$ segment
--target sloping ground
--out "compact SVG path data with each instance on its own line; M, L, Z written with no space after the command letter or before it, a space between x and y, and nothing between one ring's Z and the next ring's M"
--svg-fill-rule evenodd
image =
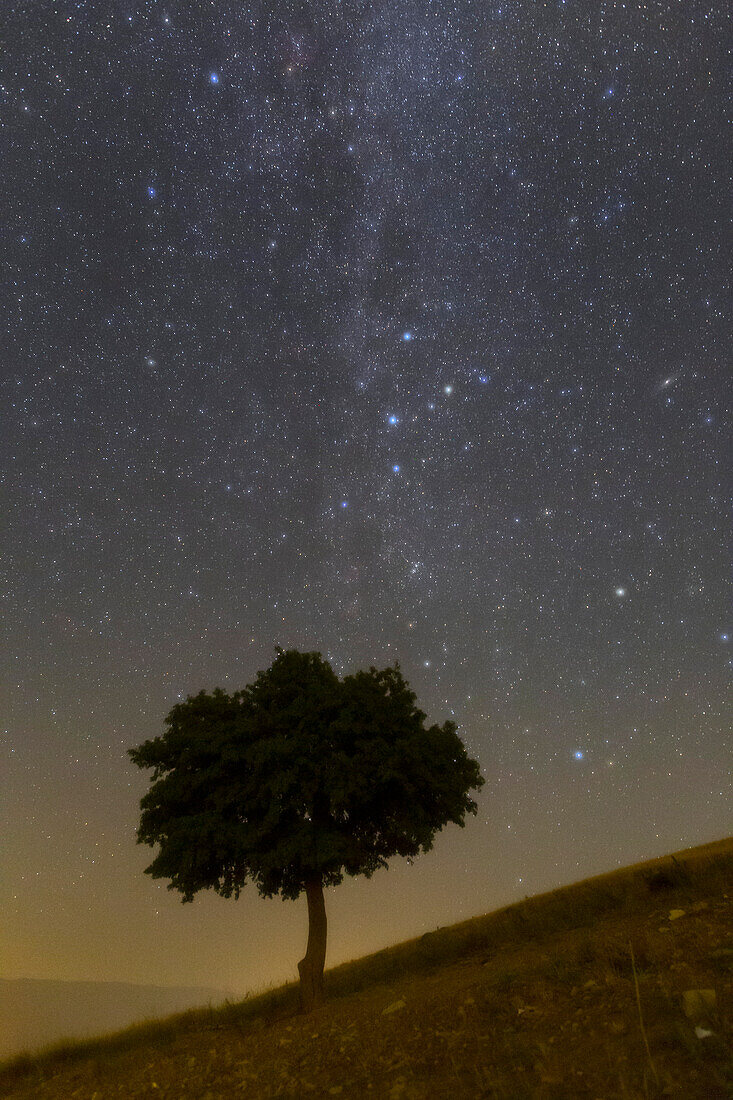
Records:
M581 883L441 931L329 972L330 1002L307 1018L297 1014L292 986L220 1013L194 1014L13 1067L0 1074L0 1095L20 1100L124 1097L199 1098L205 1100L234 1097L382 1097L396 1100L491 1097L503 1100L587 1098L594 1100L670 1096L686 1100L733 1098L733 839Z

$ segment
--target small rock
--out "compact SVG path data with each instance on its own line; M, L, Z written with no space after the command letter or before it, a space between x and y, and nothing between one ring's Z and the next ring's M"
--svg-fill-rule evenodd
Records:
M713 1036L714 1032L701 1026L695 1026L695 1035L700 1039L704 1039Z
M702 1020L716 1011L716 991L712 989L693 989L685 991L682 995L683 1010L688 1018L692 1020Z
M685 915L685 910L679 909L672 909L669 914L669 920L672 921L676 920Z
M343 1086L339 1085L334 1085L329 1090L329 1095L340 1095L343 1091Z
M386 1015L400 1010L406 1007L406 1002L401 999L394 1002L382 1010L382 1015Z

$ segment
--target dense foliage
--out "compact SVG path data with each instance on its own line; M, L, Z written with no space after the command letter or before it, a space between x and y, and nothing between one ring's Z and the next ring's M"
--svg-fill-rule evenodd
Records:
M484 784L477 763L469 758L452 722L429 727L398 667L357 672L340 680L320 654L280 650L273 664L242 691L229 696L220 689L190 697L170 710L164 734L129 751L135 765L153 770L151 786L142 800L138 842L161 846L147 873L165 879L189 901L199 889L211 888L228 898L251 880L262 895L296 898L310 881L335 886L345 875L370 875L395 855L410 857L431 849L435 833L450 821L462 826L466 813L476 813L476 804L467 794Z

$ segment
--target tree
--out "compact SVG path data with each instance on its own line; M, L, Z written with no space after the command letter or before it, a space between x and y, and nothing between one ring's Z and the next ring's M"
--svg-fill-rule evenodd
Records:
M128 751L136 766L153 770L150 787L142 799L138 841L160 849L146 872L163 879L189 903L199 890L210 888L225 897L235 896L251 880L262 896L292 899L306 893L309 923L307 950L299 965L302 1008L307 1011L322 1000L327 928L323 887L341 884L345 874L370 876L394 855L413 857L432 848L435 833L450 821L463 826L466 813L476 813L476 804L467 794L484 784L477 763L469 758L452 722L429 726L398 666L357 672L340 680L320 654L278 650L273 664L240 692L229 695L219 689L189 697L169 711L164 734Z

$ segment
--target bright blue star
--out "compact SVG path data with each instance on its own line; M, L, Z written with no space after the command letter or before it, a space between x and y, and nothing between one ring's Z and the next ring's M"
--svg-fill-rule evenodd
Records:
M156 191L154 187L150 186L148 186L147 191L148 195L151 199L156 197Z
M399 473L400 471L400 465L396 464L392 466L392 469L394 473Z
M489 382L488 376L484 375L480 376L479 377L479 382L483 384L485 384Z
M219 75L215 72L211 72L209 77L210 83L215 84L219 84Z
M580 750L575 750L573 754L574 758L577 760L582 760L584 757L584 753Z
M404 331L402 337L403 341L407 342L411 340L412 340L413 336L412 332L410 331Z
M398 424L398 418L396 415L392 414L388 417L388 420L389 424L394 425Z
M341 501L341 507L343 508L347 508L348 506L348 501L344 501Z

